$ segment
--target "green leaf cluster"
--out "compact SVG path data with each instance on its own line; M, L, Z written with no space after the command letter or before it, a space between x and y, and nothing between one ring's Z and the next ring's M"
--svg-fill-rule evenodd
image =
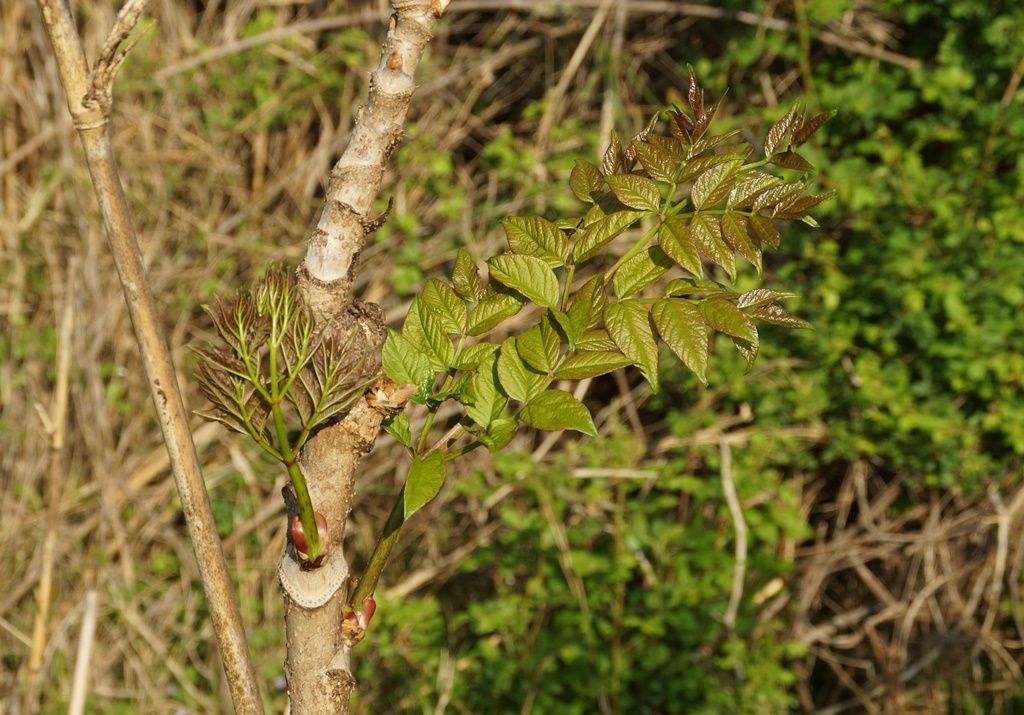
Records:
M792 294L765 289L735 290L738 257L762 271L762 250L779 246L778 222L799 219L814 225L807 213L830 195L809 193L803 181L773 173L771 166L801 171L812 168L796 151L832 114L805 116L796 105L768 130L761 158L733 132L715 134L710 129L719 104L705 105L703 93L692 74L687 108L670 108L654 117L642 132L626 143L615 134L599 166L578 160L568 180L571 193L586 206L583 215L552 221L540 216L511 216L502 221L508 250L486 261L486 277L470 253L459 249L449 280L429 279L413 302L400 332L390 331L384 351L384 369L395 382L417 386L415 400L428 406L432 415L446 399L462 403L465 415L462 425L476 445L498 450L508 443L520 423L547 430L573 430L596 436L596 428L586 406L556 382L593 378L631 365L639 369L655 391L659 390L659 358L663 345L705 383L714 333L727 335L750 367L759 350L759 322L795 328L808 326L779 305ZM528 315L527 327L499 342L486 337L522 310ZM424 431L414 445L403 420L388 426L420 458L427 443ZM612 244L625 244L618 254Z
M279 461L292 463L315 428L346 413L376 376L364 374L365 357L350 349L351 338L317 332L291 273L282 268L272 268L251 291L242 292L205 309L215 326L220 343L194 349L198 359L196 377L201 391L213 406L200 414L248 436Z

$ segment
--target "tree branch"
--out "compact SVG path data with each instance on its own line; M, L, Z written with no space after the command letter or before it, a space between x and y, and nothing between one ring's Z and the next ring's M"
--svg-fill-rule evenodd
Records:
M323 209L309 240L304 265L306 274L316 282L329 285L349 282L352 264L373 221L370 211L379 191L388 158L403 136L403 125L415 87L413 76L427 42L431 39L435 22L448 4L447 0L392 0L393 11L378 66L371 76L367 104L359 110L348 146L332 170Z
M91 78L72 14L65 0L39 0L44 22L54 52L73 122L80 136L108 238L140 350L200 572L236 712L244 715L263 712L254 670L248 652L245 635L198 460L170 354L160 328L155 302L151 293L111 145L108 127L112 86L116 71L127 51L117 49L134 27L145 4L144 0L130 0L119 15L96 70Z

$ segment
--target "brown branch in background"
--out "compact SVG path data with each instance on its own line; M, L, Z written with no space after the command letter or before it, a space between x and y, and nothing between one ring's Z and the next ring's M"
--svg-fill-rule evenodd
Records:
M254 670L249 658L245 635L198 460L170 354L160 328L160 323L111 147L108 125L113 79L125 55L119 45L131 33L146 2L130 0L119 15L91 78L72 14L65 0L39 0L42 16L52 46L73 122L80 136L142 358L200 572L236 712L241 714L263 713Z
M723 492L733 523L736 541L734 570L729 601L723 619L725 625L731 636L735 636L736 620L743 592L746 571L747 553L747 527L733 479L731 449L727 441L723 440L720 443L720 454L721 460L720 473Z
M23 707L24 712L36 712L45 650L48 642L49 616L52 597L53 574L65 470L66 455L65 444L71 362L71 343L74 324L74 308L76 271L73 263L62 280L65 287L64 304L59 322L56 381L51 411L44 426L50 433L50 458L45 489L46 509L46 532L42 542L40 578L37 593L37 609L33 625L32 644L28 662L28 670Z
M76 658L72 690L68 710L69 715L84 715L86 698L88 690L88 679L91 656L95 633L98 596L95 587L89 587L85 595L82 621Z

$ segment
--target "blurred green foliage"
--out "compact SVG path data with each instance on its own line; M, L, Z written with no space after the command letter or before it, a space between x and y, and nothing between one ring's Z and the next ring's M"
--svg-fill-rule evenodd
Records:
M360 712L428 712L437 699L443 669L451 668L449 698L455 712L593 713L603 701L620 713L778 713L796 705L788 687L796 680L786 661L800 654L800 647L786 641L777 622L756 627L753 610L741 607L737 637L721 624L732 579L733 535L717 478L688 474L685 458L675 456L643 478L579 478L571 470L583 465L613 469L635 467L639 442L621 429L597 441L582 442L543 468L532 463L528 453L508 452L497 457L498 477L517 486L492 512L501 526L490 541L478 548L437 592L400 601L381 600L382 617L357 660L362 690ZM789 571L789 565L773 554L780 537L806 537L797 494L775 471L747 455L739 459L740 499L761 502L747 511L752 556L747 568L751 582L766 582ZM489 497L495 487L479 472L456 483L452 497ZM456 531L455 517L440 512L438 529Z

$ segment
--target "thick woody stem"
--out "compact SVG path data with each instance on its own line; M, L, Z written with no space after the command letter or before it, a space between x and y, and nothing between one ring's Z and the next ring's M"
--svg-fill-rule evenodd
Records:
M154 300L152 296L110 142L108 123L109 103L86 98L92 89L109 98L114 71L109 72L99 88L90 80L87 64L70 10L65 0L39 0L45 26L51 41L74 124L79 133L145 369L203 584L236 713L248 715L263 712L254 669L248 655L245 635L198 460L170 354L162 334ZM114 32L126 33L120 18ZM135 8L142 3L129 3Z
M349 144L332 170L322 213L309 241L304 266L309 276L320 283L332 285L349 278L353 262L361 249L368 229L374 223L370 211L378 195L388 158L403 136L402 128L415 87L414 72L431 37L436 19L447 3L434 0L392 0L394 13L391 17L379 64L371 76L367 104L359 110Z
M324 513L330 528L329 556L324 568L304 572L286 555L280 570L286 605L287 660L286 665L290 708L293 715L337 715L347 713L355 683L349 667L350 644L342 636L342 622L346 612L348 571L341 545L352 498L355 470L362 455L373 446L389 408L376 399L399 406L410 396L393 384L358 404L341 422L320 431L304 448L300 460L314 504ZM349 144L332 171L321 215L309 239L305 259L299 270L301 293L321 326L334 325L357 307L350 294L353 265L367 235L382 222L370 212L379 192L388 158L402 137L402 128L415 87L413 76L437 20L450 0L392 0L392 10L379 64L371 76L367 104L358 111ZM358 328L366 334L366 346L378 355L383 342L382 312L363 305L357 318Z

